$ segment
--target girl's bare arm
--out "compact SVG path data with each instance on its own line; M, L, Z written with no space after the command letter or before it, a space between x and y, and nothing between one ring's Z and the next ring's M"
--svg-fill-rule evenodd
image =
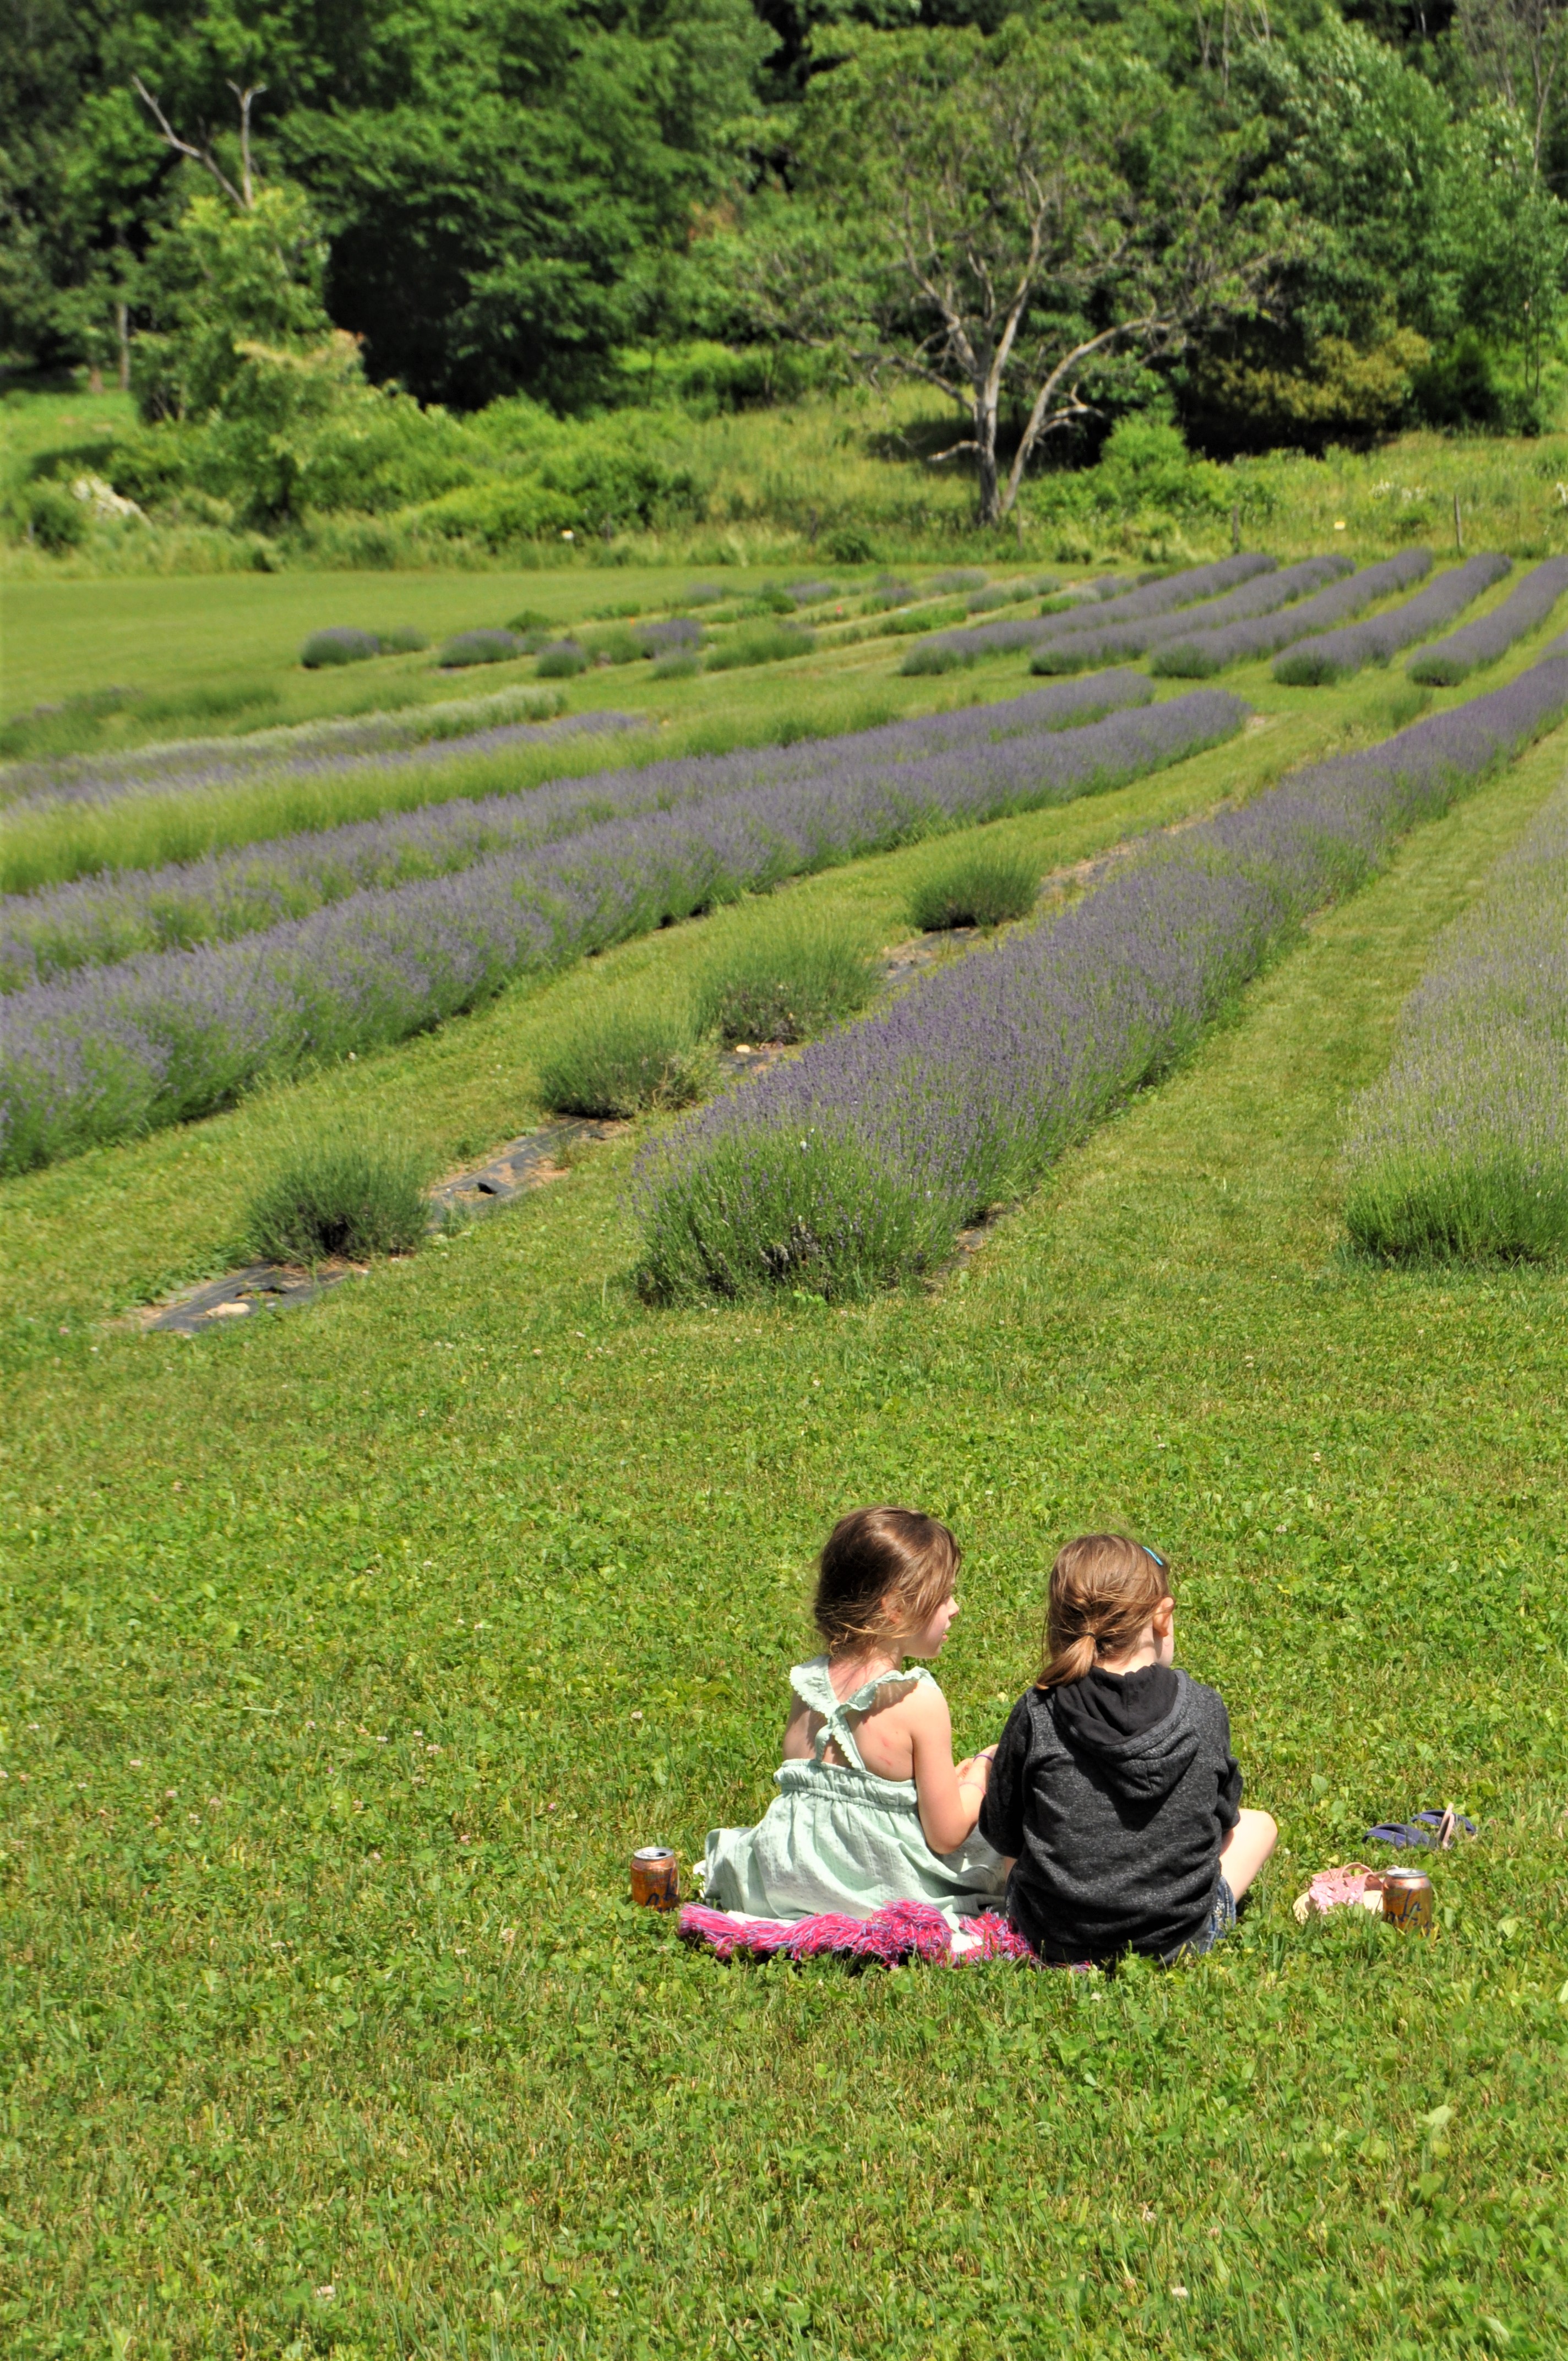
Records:
M913 1770L923 1831L934 1852L946 1853L957 1848L973 1830L984 1793L986 1766L977 1761L957 1769L953 1763L950 1715L945 1699L935 1686L924 1683L903 1706L913 1746Z
M791 1709L787 1719L783 1746L783 1759L786 1761L803 1761L809 1758L811 1751L809 1736L810 1709L800 1697L792 1695Z

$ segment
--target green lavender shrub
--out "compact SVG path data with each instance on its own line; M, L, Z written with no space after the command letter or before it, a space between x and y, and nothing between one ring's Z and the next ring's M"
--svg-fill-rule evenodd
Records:
M381 653L381 642L378 634L351 627L341 626L323 629L311 634L302 646L300 660L302 666L311 669L342 666L374 658Z
M261 1258L312 1265L331 1255L359 1259L367 1255L412 1251L428 1234L429 1210L425 1191L433 1170L430 1158L402 1142L338 1130L297 1143L257 1188L246 1210L245 1225L249 1248Z
M950 1246L950 1230L915 1189L848 1140L813 1128L804 1137L792 1131L726 1138L647 1191L642 1256L635 1277L643 1300L655 1303L762 1296L785 1286L831 1301L864 1298L927 1270Z
M537 658L536 674L540 678L567 678L579 675L587 668L588 658L586 650L574 641L561 641L544 648Z
M510 661L521 653L519 641L509 630L476 629L455 635L444 646L438 660L441 668L451 669Z
M708 670L721 671L784 660L810 652L816 642L813 633L795 623L758 621L741 624L729 637L710 649L707 657Z
M911 923L924 932L970 926L988 928L1025 917L1035 906L1039 885L1038 860L982 840L975 844L945 849L917 881L908 904Z
M827 920L766 913L729 947L715 955L699 979L696 994L698 1022L727 1043L799 1042L863 1008L877 990L878 973L856 929Z
M617 1007L586 1013L553 1041L541 1060L538 1079L541 1102L555 1113L589 1117L625 1118L653 1108L674 1109L694 1103L711 1088L715 1070L711 1049L701 1038L690 1010Z

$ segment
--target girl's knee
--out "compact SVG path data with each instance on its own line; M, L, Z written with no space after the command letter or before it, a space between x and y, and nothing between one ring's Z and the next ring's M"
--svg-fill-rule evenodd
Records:
M1260 1848L1265 1858L1271 1853L1277 1844L1278 1834L1277 1825L1271 1814L1260 1809L1244 1808L1240 1814L1241 1820L1254 1842Z

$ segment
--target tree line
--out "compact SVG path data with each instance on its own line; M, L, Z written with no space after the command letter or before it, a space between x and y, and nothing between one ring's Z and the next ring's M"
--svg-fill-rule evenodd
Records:
M629 398L636 367L694 338L810 357L812 368L927 383L959 424L926 456L975 469L983 514L1005 514L1032 463L1089 447L1124 410L1162 403L1212 452L1375 434L1406 418L1530 431L1552 412L1568 252L1568 15L1556 0L1370 0L1349 15L1320 0L15 0L0 20L0 350L10 371L81 368L136 388L145 416L201 417L258 351L352 372L461 410L521 392L566 413Z

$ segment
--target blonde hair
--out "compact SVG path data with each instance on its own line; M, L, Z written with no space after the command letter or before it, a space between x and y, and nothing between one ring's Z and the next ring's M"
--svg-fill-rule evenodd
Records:
M1123 1534L1102 1533L1080 1537L1065 1545L1056 1558L1050 1578L1043 1668L1036 1685L1045 1691L1082 1679L1101 1657L1124 1654L1133 1647L1156 1609L1172 1590L1165 1564L1142 1544Z
M954 1592L962 1553L950 1531L932 1517L901 1508L886 1506L859 1510L839 1520L821 1553L813 1611L817 1628L830 1649L885 1640L891 1636L883 1608L891 1596L910 1630L927 1620Z

